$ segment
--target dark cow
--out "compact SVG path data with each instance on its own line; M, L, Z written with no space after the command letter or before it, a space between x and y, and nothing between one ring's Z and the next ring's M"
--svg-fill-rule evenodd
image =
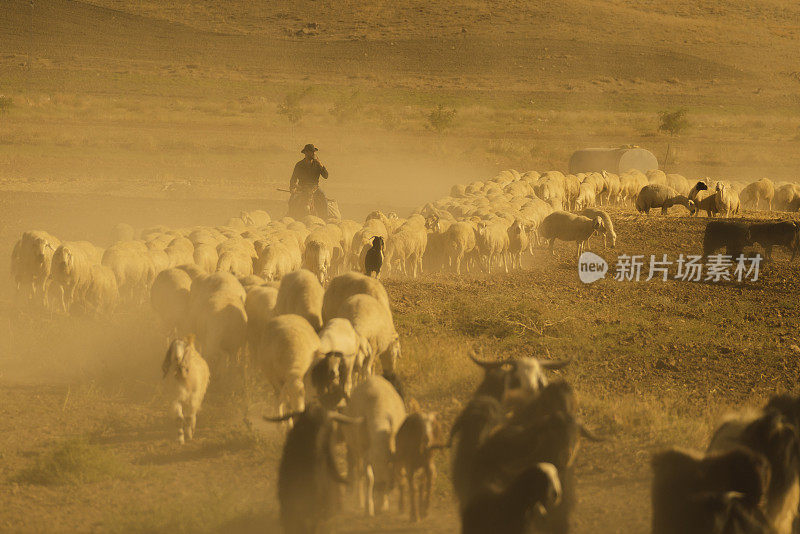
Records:
M792 532L792 526L798 514L798 506L800 502L800 457L798 453L800 447L796 427L777 410L767 409L739 415L724 422L713 435L708 450L711 452L724 451L739 447L744 447L765 457L769 465L771 473L770 482L766 490L764 508L766 516L779 534L788 534Z
M769 463L764 456L743 447L738 447L722 453L712 453L705 456L678 450L670 450L655 454L652 460L653 477L652 490L652 534L776 534L760 505L769 485L770 475Z
M531 528L539 528L544 526L550 509L558 504L561 498L561 488L557 470L552 464L541 463L525 470L516 477L506 489L499 491L489 489L473 498L462 513L462 534L523 534L529 532Z
M753 223L749 225L750 239L751 241L758 244L764 248L765 254L767 260L772 260L772 246L782 246L792 253L791 260L794 260L800 247L800 223L793 221L779 221L775 222Z
M746 223L730 221L709 221L706 226L703 242L703 253L706 258L718 250L724 247L727 255L731 256L735 259L743 252L745 247L751 244L749 227Z
M498 399L490 396L479 396L472 399L456 419L450 433L450 443L455 442L455 449L452 456L452 480L456 497L462 510L470 496L470 483L476 452L493 430L504 422L504 410Z
M543 462L551 464L556 468L561 481L563 495L560 503L551 507L541 521L542 529L547 532L564 533L568 531L570 515L576 501L574 463L581 435L597 440L577 421L577 401L571 387L565 381L555 381L544 386L534 398L517 409L509 420L493 431L480 445L475 453L463 492L468 503L476 496L496 488L509 487L521 472Z
M287 436L278 472L278 498L280 506L280 519L285 534L311 534L324 529L326 523L341 506L341 485L347 482L338 471L334 457L334 421L348 424L361 422L360 420L349 418L335 412L330 412L318 404L314 403L306 407L304 412L293 413L277 418L264 418L275 423L293 418L293 426Z

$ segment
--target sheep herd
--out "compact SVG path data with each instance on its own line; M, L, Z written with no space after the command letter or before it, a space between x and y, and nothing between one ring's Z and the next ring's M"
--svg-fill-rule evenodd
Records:
M13 248L10 268L21 302L51 311L92 316L149 303L171 340L161 367L180 443L193 438L198 411L215 372L248 363L274 391L273 420L285 425L286 439L278 475L281 522L286 532L311 532L325 524L339 508L341 485L347 483L357 490L359 505L370 515L388 508L393 489L399 487L400 504L415 521L428 512L435 475L433 455L441 448L452 452L452 480L465 532L568 532L570 513L575 504L574 462L580 439L599 440L577 418L577 404L570 384L547 376L546 370L563 367L569 362L533 359L474 361L484 369L484 379L454 423L448 440L440 439L435 415L405 401L397 370L403 357L389 299L380 278L396 275L417 277L430 272L467 273L520 269L538 244L574 241L579 254L595 233L613 248L617 240L612 219L602 206L632 204L641 213L683 205L692 214L734 216L741 208L795 210L800 206L800 187L761 179L752 183L696 181L662 171L577 174L504 171L488 181L454 186L448 196L425 205L407 218L374 211L364 221L276 218L261 210L244 212L219 226L134 229L122 223L114 228L113 243L106 250L86 241L62 241L45 231L25 231ZM796 436L781 434L784 415L766 409L762 415L740 423L703 458L672 451L655 458L654 507L654 532L792 532L783 527L797 516L798 496L785 484L771 493L777 474L798 484L798 457L776 459L772 445L799 448ZM334 459L339 442L346 444L347 472L342 476ZM739 471L722 481L713 465L733 463ZM422 471L425 483L418 489L415 474ZM696 500L673 495L700 492ZM740 483L736 476L760 478ZM735 525L738 531L712 525ZM674 518L692 517L691 524Z

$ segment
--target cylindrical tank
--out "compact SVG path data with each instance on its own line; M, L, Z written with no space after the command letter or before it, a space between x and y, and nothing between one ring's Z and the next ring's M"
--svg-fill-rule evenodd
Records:
M650 151L640 148L589 148L575 151L569 160L569 173L574 174L579 173L608 171L618 174L631 169L636 169L644 173L650 170L658 169L658 160Z

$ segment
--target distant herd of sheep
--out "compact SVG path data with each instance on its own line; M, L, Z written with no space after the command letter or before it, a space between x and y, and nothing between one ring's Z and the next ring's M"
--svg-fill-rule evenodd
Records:
M575 241L579 253L591 235L600 234L612 248L616 241L613 221L601 207L631 201L639 212L682 205L693 215L703 211L709 216L738 214L740 208L790 210L800 209L800 186L782 183L777 187L766 177L751 183L699 181L692 185L685 177L660 171L566 175L554 170L545 173L506 171L487 181L453 186L450 196L429 203L406 219L376 211L367 216L363 225L351 220L324 221L310 215L299 221L286 217L274 221L265 211L255 210L230 219L226 225L173 229L158 226L140 231L137 239L131 226L121 224L114 228L114 243L104 250L86 241L63 242L45 231L24 232L12 252L11 271L15 282L27 299L35 299L56 310L104 313L121 304L145 301L161 272L179 267L195 280L200 273L229 272L247 286L279 281L284 275L302 267L312 272L323 285L337 274L353 270L364 272L366 258L376 241L380 242L382 265L371 270L384 276L396 273L416 277L425 272L448 271L459 273L479 270L491 273L494 267L521 268L523 256L544 240L549 242L551 251L556 240Z
M602 206L632 202L640 212L682 204L691 213L734 215L743 208L796 209L800 202L800 187L762 180L747 184L697 181L694 185L679 175L660 172L590 173L583 175L505 171L488 181L454 186L449 196L426 205L406 219L375 211L361 224L347 220L324 221L312 216L274 220L265 211L244 212L224 225L173 229L155 226L136 233L128 224L114 227L114 243L104 250L86 241L62 241L44 231L26 231L12 249L11 272L21 299L57 311L93 315L148 301L172 338L163 361L162 372L181 443L193 437L197 415L214 371L248 358L274 391L276 417L289 428L277 477L281 519L285 532L313 532L337 511L340 485L346 481L359 489L359 502L369 514L386 509L391 489L399 484L401 508L407 500L412 520L427 513L435 471L432 456L436 449L453 450L453 481L465 532L526 532L532 527L548 532L566 532L574 502L574 462L579 436L597 440L577 419L577 404L568 383L549 380L544 370L563 367L566 363L531 358L488 362L472 357L485 371L484 380L454 424L448 441L439 440L435 415L406 404L396 370L402 352L387 293L378 277L396 272L415 277L431 271L464 272L521 269L523 256L543 241L575 241L579 253L596 232L613 248L617 238L612 220ZM347 478L341 476L332 457L340 435L347 447ZM422 470L426 484L417 490L414 474ZM769 532L773 530L710 530L705 532ZM714 508L714 520L733 521ZM668 460L662 458L656 466L657 475ZM690 532L677 527L660 533ZM726 501L727 513L740 509Z

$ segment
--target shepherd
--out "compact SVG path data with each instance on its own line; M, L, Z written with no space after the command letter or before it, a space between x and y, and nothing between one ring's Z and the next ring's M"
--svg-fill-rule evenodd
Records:
M289 215L298 219L310 213L327 220L328 206L327 198L319 186L319 177L327 179L329 175L328 170L319 160L316 153L319 149L314 145L310 143L305 145L300 152L305 155L303 159L296 163L290 181L289 190L291 194L289 201Z

